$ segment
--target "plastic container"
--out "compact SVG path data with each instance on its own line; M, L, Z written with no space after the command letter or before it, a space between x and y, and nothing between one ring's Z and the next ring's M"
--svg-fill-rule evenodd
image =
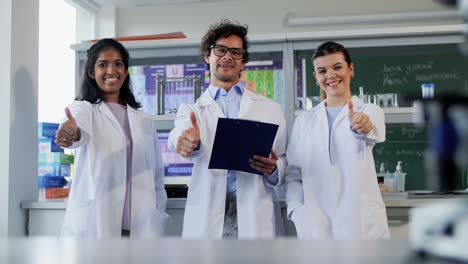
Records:
M395 180L395 176L393 173L387 172L385 173L384 174L384 180L385 192L394 192L396 191L396 187L397 181Z
M395 191L398 192L404 192L405 190L405 183L406 173L403 172L401 167L402 161L398 161L394 175L395 183Z
M433 98L434 96L435 85L432 83L423 83L422 85L421 83L422 94L422 98Z
M394 192L396 188L395 183L396 185L395 177L394 173L386 172L385 171L384 163L381 163L379 171L379 173L377 173L378 182L379 184L379 188L382 193L387 193Z

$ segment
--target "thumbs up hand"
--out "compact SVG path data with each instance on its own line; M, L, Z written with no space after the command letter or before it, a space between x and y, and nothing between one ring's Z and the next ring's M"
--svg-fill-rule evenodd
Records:
M348 108L349 112L348 116L350 121L351 127L352 130L362 134L368 134L373 128L373 124L370 119L365 113L361 112L354 112L353 108L353 104L351 100L349 100L348 103Z
M200 139L200 132L195 113L191 111L190 116L190 118L192 126L192 127L187 129L182 132L177 141L176 150L176 152L185 157L188 157L198 146Z
M74 141L78 141L79 140L81 135L78 127L76 121L68 108L65 108L65 112L67 117L67 120L63 123L60 126L56 133L55 143L60 146L64 147L68 147L72 145Z

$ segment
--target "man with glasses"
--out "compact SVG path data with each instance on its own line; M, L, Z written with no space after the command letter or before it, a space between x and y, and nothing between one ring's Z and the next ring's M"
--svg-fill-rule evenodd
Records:
M284 116L278 103L245 89L245 83L240 80L241 73L249 59L247 33L247 27L224 19L219 23L213 25L202 39L201 54L210 70L211 82L208 88L193 105L184 104L180 106L175 123L175 127L169 135L168 147L183 156L192 159L194 163L185 211L182 237L187 238L242 239L275 238L274 200L274 188L282 184L285 158L286 136ZM279 128L269 157L254 156L249 161L252 167L261 173L255 174L230 170L208 169L217 125L217 121L220 117L224 118L245 119L277 124Z

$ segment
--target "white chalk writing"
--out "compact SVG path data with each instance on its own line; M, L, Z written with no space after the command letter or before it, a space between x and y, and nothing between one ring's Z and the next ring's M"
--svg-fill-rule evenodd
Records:
M433 73L417 74L416 77L416 81L422 81L420 82L427 81L446 80L453 80L460 79L460 78L457 73L451 72L453 73L447 72L443 72L439 73Z

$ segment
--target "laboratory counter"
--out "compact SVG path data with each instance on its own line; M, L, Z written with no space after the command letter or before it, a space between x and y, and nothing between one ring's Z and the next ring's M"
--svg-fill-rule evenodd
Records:
M178 239L142 240L123 239L111 240L83 240L38 237L34 238L22 238L0 239L0 263L21 264L34 263L38 264L73 263L85 263L90 264L111 263L115 264L126 263L202 263L206 264L215 263L256 263L282 264L287 263L358 263L362 264L369 263L417 263L450 263L443 260L428 258L422 259L410 249L408 241L402 240L362 241L357 242L353 241L304 241L288 239L270 240L182 240Z
M407 238L407 227L409 211L411 208L440 201L447 201L459 199L467 199L468 195L430 195L384 194L383 197L387 210L387 214L391 233L393 237L403 238ZM60 201L45 201L41 202L35 201L26 201L21 204L22 208L28 211L27 233L31 236L56 236L60 234L66 207L66 202ZM166 235L171 236L180 236L182 231L182 227L186 198L169 198L167 204L166 212L171 216L171 221L166 231ZM294 225L286 216L286 205L284 201L279 202L282 220L282 225L279 227L281 236L292 237L296 236Z
M383 199L385 204L387 208L392 207L399 208L403 208L419 206L439 201L442 199L445 201L449 201L453 199L464 199L468 198L468 193L466 194L445 194L441 195L431 194L422 195L408 194L404 195L400 194L383 194ZM26 201L21 204L23 209L66 209L66 201ZM168 198L167 205L167 209L185 209L186 198ZM286 204L284 201L280 201L281 208L286 208Z

